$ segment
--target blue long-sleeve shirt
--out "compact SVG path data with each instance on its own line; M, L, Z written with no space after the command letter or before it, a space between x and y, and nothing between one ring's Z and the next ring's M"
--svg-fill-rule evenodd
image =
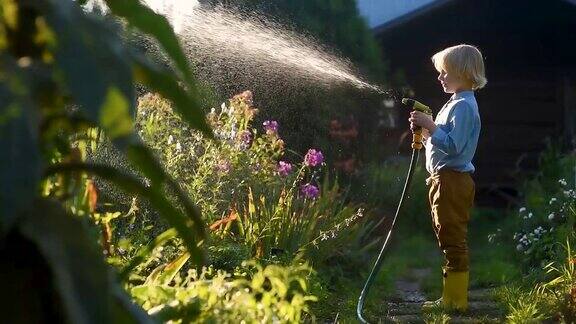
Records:
M436 129L426 141L426 167L429 173L433 174L444 168L448 168L462 172L474 172L475 168L472 162L476 149L480 131L481 123L476 100L473 91L463 91L454 94L439 112L435 119Z

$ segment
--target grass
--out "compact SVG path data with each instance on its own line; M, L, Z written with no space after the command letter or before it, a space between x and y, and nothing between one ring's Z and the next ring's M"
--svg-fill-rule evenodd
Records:
M513 232L511 218L504 212L492 209L475 209L472 215L472 219L469 225L469 243L471 259L471 287L478 288L499 286L521 277L520 261L515 257L517 254L513 245L506 243L510 240L495 240L496 242L490 243L488 239L488 235L493 234L500 236L512 236Z

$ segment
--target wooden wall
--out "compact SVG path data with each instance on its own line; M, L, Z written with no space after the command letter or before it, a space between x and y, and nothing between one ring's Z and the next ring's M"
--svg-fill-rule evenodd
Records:
M513 202L518 178L536 170L539 155L546 145L546 137L556 141L563 140L567 147L574 148L574 131L576 108L576 6L561 0L538 1L534 0L454 0L439 8L419 14L389 29L380 29L377 35L385 55L392 67L403 71L407 81L414 90L418 99L429 104L437 111L450 96L443 93L436 78L437 74L430 60L431 55L446 47L462 43L472 44L479 47L485 56L488 82L488 86L477 93L482 121L481 137L474 163L477 167L476 179L479 191L478 201L482 204L499 205Z

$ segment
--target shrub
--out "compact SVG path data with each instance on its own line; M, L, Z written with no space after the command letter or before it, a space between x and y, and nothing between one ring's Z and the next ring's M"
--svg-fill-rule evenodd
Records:
M138 107L137 128L144 141L152 147L169 172L184 187L201 209L206 219L212 221L223 216L227 213L232 202L246 197L247 188L251 186L262 186L277 181L276 172L277 159L284 155L284 144L277 131L265 127L262 131L252 127L251 122L258 110L252 106L252 95L248 90L224 103L218 112L215 108L207 115L207 119L214 130L217 140L209 139L199 132L189 129L181 118L173 112L170 104L157 95L148 94L140 98Z
M177 273L167 279L162 275L168 271L153 272L143 284L131 287L131 292L136 300L150 315L161 321L180 320L185 322L198 323L214 322L221 323L248 323L265 322L292 323L301 322L308 311L310 302L315 301L315 297L309 294L306 279L311 270L306 264L288 266L270 265L263 267L254 262L243 263L244 268L242 273L233 274L223 271L217 271L212 268L205 268L201 271L189 270L183 278Z
M211 141L198 132L188 130L182 123L181 119L171 111L170 104L156 95L148 94L140 99L138 113L138 130L143 139L152 147L171 175L177 179L201 208L207 221L212 223L213 236L223 239L230 237L238 244L245 244L256 259L282 255L290 261L300 251L314 263L327 259L345 246L345 241L337 238L342 232L359 229L354 224L363 215L358 206L348 205L346 196L336 181L326 177L321 186L320 179L325 164L322 152L317 149L309 149L306 155L296 163L284 158L284 144L280 136L282 126L273 120L264 121L261 129L252 128L252 121L258 110L252 106L252 93L247 91L234 97L222 105L218 111L214 109L206 116L218 140Z
M561 247L557 242L565 242L568 236L572 233L576 219L576 189L573 176L576 163L576 155L562 155L551 147L542 155L540 173L526 182L524 191L525 205L519 208L517 216L517 228L521 229L513 234L517 250L524 255L524 264L528 267L541 267L550 261L558 260L563 253Z

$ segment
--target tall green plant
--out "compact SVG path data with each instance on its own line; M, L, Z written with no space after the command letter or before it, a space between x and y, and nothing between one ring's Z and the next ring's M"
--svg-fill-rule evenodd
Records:
M307 198L301 188L297 174L294 184L288 184L274 192L249 192L246 205L238 207L238 234L232 230L229 234L233 236L238 235L244 243L251 248L255 257L262 258L268 258L272 256L283 256L291 259L300 254L314 265L324 262L342 252L344 248L351 240L349 236L350 232L361 232L363 214L364 210L358 206L348 204L337 182L326 177L316 198Z
M52 273L54 289L60 297L65 316L70 322L109 322L116 320L147 321L146 317L131 305L110 278L101 256L90 239L83 222L70 215L77 209L66 209L64 202L76 199L86 186L86 174L106 179L125 191L148 200L178 233L195 262L203 262L203 253L199 245L204 236L203 224L193 204L177 183L171 179L135 134L132 117L135 111L135 84L140 83L171 101L178 112L189 125L211 136L211 132L201 112L197 87L184 55L167 20L135 0L105 0L113 18L120 18L126 26L146 34L159 43L173 64L174 70L162 67L124 45L120 36L123 32L101 17L83 11L78 2L55 0L22 1L6 0L0 3L0 123L0 146L4 150L0 165L0 239L3 243L21 241L7 238L17 236L33 244ZM150 180L149 187L138 179L109 166L88 164L73 143L73 137L93 127L99 127L114 143L131 164ZM11 301L34 303L37 296L30 294L13 294L20 297ZM176 201L168 200L162 192L166 186L176 193ZM23 245L10 245L11 249L23 249ZM27 281L21 277L14 280Z
M540 285L540 293L546 294L555 300L554 306L554 310L565 323L574 323L576 320L576 255L572 250L569 238L564 245L566 257L562 263L558 262L554 262L543 267L547 274L552 276L552 279Z

